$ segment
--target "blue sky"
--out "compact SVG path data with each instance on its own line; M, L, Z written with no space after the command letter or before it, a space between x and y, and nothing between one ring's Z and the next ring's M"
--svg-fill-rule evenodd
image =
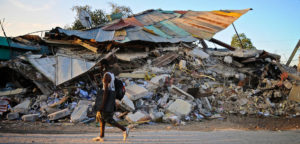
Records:
M108 2L113 2L122 5L128 6L136 13L149 9L157 9L159 8L167 10L186 10L205 11L225 9L238 9L253 8L253 10L248 12L235 22L235 25L239 33L245 33L252 41L254 45L259 49L263 49L267 51L279 54L282 56L282 61L286 61L300 38L300 0L225 0L143 0L0 0L0 19L5 18L5 29L8 36L14 36L26 34L30 32L42 30L48 30L57 26L63 27L72 23L76 14L70 9L76 5L90 5L94 9L103 9L109 14L110 10ZM231 38L235 32L232 26L229 26L228 28L216 34L214 38L218 39L230 44ZM297 62L300 52L298 50L293 62ZM2 30L0 31L0 35L3 36ZM215 45L209 45L213 47Z

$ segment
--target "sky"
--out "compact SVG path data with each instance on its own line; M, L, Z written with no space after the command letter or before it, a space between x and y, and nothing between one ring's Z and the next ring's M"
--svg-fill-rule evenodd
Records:
M2 22L5 18L4 25L7 36L15 36L22 35L41 30L50 30L58 26L62 28L67 25L71 25L74 20L76 13L71 10L72 7L78 5L90 5L94 9L102 9L108 13L110 12L109 1L120 5L128 6L132 9L133 13L138 13L148 9L156 9L160 8L166 10L183 10L206 11L232 9L240 9L253 8L253 10L240 17L234 24L239 33L245 33L248 38L250 38L256 48L281 55L281 61L286 62L300 38L300 0L216 0L0 0L0 18ZM230 44L232 36L236 33L231 25L229 27L215 35L214 38L218 39L226 43ZM300 50L298 50L292 64L297 64L300 54ZM0 32L0 36L4 36L1 30ZM210 47L216 47L212 44L209 44Z

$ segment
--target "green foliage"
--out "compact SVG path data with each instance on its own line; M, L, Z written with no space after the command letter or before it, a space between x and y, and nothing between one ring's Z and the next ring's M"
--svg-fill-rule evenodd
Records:
M92 27L96 27L100 25L104 24L110 21L111 20L110 15L115 14L122 14L122 18L128 17L128 16L132 14L132 10L128 7L124 6L120 6L114 3L109 3L112 9L112 12L108 16L102 9L98 9L92 10L92 7L88 5L82 6L74 6L71 11L75 11L77 13L77 17L76 15L75 20L71 26L64 26L68 29L77 30L85 29L85 28L81 23L79 20L79 14L81 10L84 10L90 14L91 18L91 23Z
M73 23L69 29L76 30L85 29L85 28L81 23L79 20L79 14L81 10L84 10L90 14L91 18L91 23L92 27L95 27L105 23L109 21L108 20L106 16L104 11L100 9L91 10L91 6L86 5L84 6L75 6L71 9L74 11L76 11L77 15L74 22Z
M236 34L232 37L231 46L237 48L244 49L242 48L247 49L255 49L255 48L252 43L250 39L246 37L247 36L243 33L239 34L239 35L242 42L243 46L241 44L239 40L237 35Z
M130 7L122 6L118 5L115 3L111 3L113 2L109 3L111 7L112 13L111 11L111 15L114 14L116 14L121 13L123 18L127 17L131 15L132 15L132 9L131 11Z

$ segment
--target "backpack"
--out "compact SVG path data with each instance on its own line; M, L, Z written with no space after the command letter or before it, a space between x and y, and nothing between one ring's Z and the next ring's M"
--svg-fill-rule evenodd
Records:
M124 97L126 90L125 91L125 86L124 86L122 81L116 78L115 78L114 82L115 88L116 99L121 100L122 100L123 96Z

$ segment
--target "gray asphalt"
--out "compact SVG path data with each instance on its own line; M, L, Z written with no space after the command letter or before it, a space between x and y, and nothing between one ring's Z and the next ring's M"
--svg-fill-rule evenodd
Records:
M125 143L144 144L256 144L300 144L300 130L282 131L252 131L230 130L223 130L221 131L202 132L198 131L154 131L140 132L142 131L131 132L129 138ZM97 133L77 134L26 134L4 133L0 133L0 143L10 144L14 143L47 143L45 144L51 143L78 144L101 143L92 141L92 137L93 138L99 135ZM122 140L122 132L118 133L106 133L106 138L104 143L124 143Z

